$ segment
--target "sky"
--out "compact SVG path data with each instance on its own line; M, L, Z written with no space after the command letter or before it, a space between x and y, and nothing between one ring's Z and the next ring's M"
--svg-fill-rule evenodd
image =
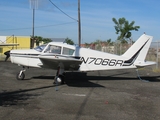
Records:
M104 41L110 39L114 42L118 36L116 33L114 26L115 25L111 18L119 19L123 17L130 22L135 21L135 26L140 26L140 29L137 31L132 31L132 38L135 42L144 32L148 35L153 36L153 41L160 40L160 1L158 0L99 0L80 0L81 26L81 43L88 43L93 42L97 40L102 40ZM78 43L78 0L38 0L35 9L34 32L34 36L41 36L45 38L67 38L73 39L74 43ZM18 36L32 36L33 26L33 7L31 4L31 0L0 0L0 36L9 36L13 35ZM49 1L51 1L60 9L58 9Z

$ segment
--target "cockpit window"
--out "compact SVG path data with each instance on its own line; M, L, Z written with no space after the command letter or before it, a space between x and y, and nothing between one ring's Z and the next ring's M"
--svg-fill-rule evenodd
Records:
M50 45L46 48L45 53L52 53L61 54L61 47L60 46Z
M61 54L68 55L73 55L74 51L75 50L63 47L63 53Z
M45 48L47 44L43 44L43 45L38 46L34 48L36 50L40 52L42 52L44 48Z

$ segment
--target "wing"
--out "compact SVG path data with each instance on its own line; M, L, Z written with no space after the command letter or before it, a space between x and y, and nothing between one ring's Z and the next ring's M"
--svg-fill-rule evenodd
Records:
M65 70L78 70L80 66L80 65L82 62L82 60L80 60L80 57L67 56L48 54L44 54L46 55L40 55L39 58L43 64L42 66L41 64L41 67L46 68L54 69L58 70L57 69L59 66Z

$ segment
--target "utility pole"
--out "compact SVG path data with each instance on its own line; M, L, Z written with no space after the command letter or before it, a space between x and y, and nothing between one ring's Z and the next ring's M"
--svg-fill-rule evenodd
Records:
M35 9L33 7L33 21L32 26L33 24L32 29L32 37L34 37L34 23L35 13Z
M32 30L32 35L31 44L31 48L35 47L34 46L34 24L35 12L35 8L33 8L33 17Z
M34 9L33 10L33 15L32 28L32 34L30 47L31 48L35 47L34 46L34 28L35 14L35 9L39 8L38 7L38 0L30 0L30 8Z
M78 44L80 48L81 44L81 27L80 14L80 0L78 0L78 36L79 44Z

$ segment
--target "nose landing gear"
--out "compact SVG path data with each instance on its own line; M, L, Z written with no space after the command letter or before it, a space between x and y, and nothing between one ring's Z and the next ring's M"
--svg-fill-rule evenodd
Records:
M23 80L25 77L24 71L25 73L26 70L24 66L23 69L16 75L16 79L19 80Z

